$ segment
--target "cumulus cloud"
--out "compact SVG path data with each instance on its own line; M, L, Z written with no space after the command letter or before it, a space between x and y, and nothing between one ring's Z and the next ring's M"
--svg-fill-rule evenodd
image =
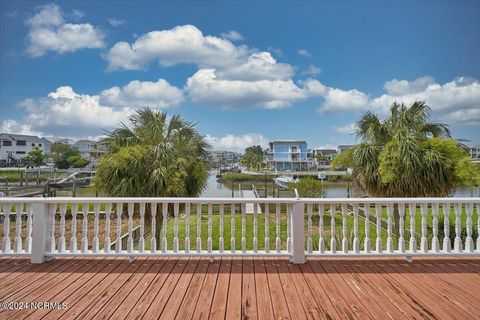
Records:
M432 109L434 115L444 121L468 124L476 123L480 123L480 83L478 80L464 77L459 77L449 82L442 84L437 83L432 79L425 80L426 76L411 82L404 80L396 83L401 83L401 89L395 88L393 91L398 93L393 95L390 87L388 93L376 98L371 101L370 105L377 108L387 107L394 101L407 103L411 103L416 100L424 100Z
M318 96L323 92L324 86L316 80L308 79L299 86L290 79L286 80L258 80L252 81L232 80L218 79L214 69L201 69L188 79L185 90L194 103L210 106L216 106L228 108L243 108L260 107L270 109L282 108L291 106L294 101L305 99L312 96Z
M301 56L309 58L313 56L311 54L308 50L304 49L300 49L296 52Z
M99 102L104 105L118 107L123 107L127 106L131 107L138 106L145 106L165 109L178 106L184 99L182 90L170 85L165 79L160 79L156 82L143 82L136 80L132 81L123 87L121 88L117 86L104 90L100 94L100 98Z
M19 134L32 135L37 135L38 133L33 131L30 125L17 122L16 120L8 119L2 122L0 126L0 132L15 133Z
M26 24L30 27L27 37L27 46L26 53L32 57L41 57L49 51L61 53L72 52L85 48L103 48L105 35L103 31L96 27L88 23L80 24L74 24L66 22L59 6L54 4L38 7L35 15L26 20Z
M264 148L268 146L269 139L262 135L257 133L247 133L249 134L238 135L228 134L222 137L217 137L210 135L206 134L206 139L212 146L213 150L221 150L228 151L243 152L248 147L254 145L259 145Z
M421 100L426 102L431 107L434 118L451 123L461 123L467 125L480 124L480 82L475 79L464 77L459 77L449 82L442 84L437 83L432 77L422 77L412 81L394 79L385 83L384 87L388 93L372 98L362 92L355 89L349 90L344 90L337 88L328 88L324 101L320 106L320 112L339 112L373 110L383 115L388 114L389 106L395 101L401 103L409 104L417 100Z
M156 61L163 66L170 66L182 63L194 64L200 67L215 68L235 65L248 56L249 50L246 46L236 46L228 40L213 36L205 36L199 29L192 25L182 25L169 30L153 31L148 33L140 37L133 43L123 42L117 42L109 51L106 57L109 64L108 70L112 71L121 69L128 70L139 70L146 67L151 61Z
M429 76L424 76L413 81L401 80L394 79L390 81L387 81L384 85L385 90L391 95L403 95L421 92L428 88L428 85L435 84L435 80Z
M312 64L311 64L301 73L306 74L313 77L319 75L322 71L323 70L319 68Z
M257 52L249 56L247 61L236 66L219 71L216 75L220 78L232 80L256 80L265 79L269 80L282 79L287 79L292 77L294 73L294 69L291 65L283 63L278 63L269 52Z
M320 111L323 112L340 112L359 109L364 109L368 105L369 99L367 95L362 92L355 89L348 90L344 90L337 88L328 88L325 96L324 97L325 99L321 106Z
M112 18L111 18L107 19L107 20L111 26L112 25L113 27L117 27L124 24L126 21L127 20Z
M236 31L232 30L230 31L225 33L221 33L221 37L232 41L239 41L244 40L244 36L240 33Z
M164 109L176 106L183 100L183 94L181 90L170 85L167 81L161 79L156 82L147 82L133 81L122 87L114 87L104 90L97 95L82 94L75 92L73 88L68 86L60 87L44 97L27 99L19 103L19 107L23 109L24 113L21 123L11 119L4 121L2 125L3 131L29 133L34 133L44 136L79 137L94 136L102 134L102 129L110 129L115 127L121 122L126 121L128 116L139 106L145 106Z

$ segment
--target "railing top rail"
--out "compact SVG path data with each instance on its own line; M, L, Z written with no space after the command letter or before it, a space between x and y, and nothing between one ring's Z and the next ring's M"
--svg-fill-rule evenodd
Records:
M241 203L330 203L334 203L341 204L346 203L350 204L359 203L361 204L368 203L372 204L377 203L389 204L388 203L455 203L480 203L480 197L438 198L439 197L423 198L200 198L178 197L171 197L167 198L157 197L146 198L140 197L137 198L133 197L124 198L114 197L77 197L25 198L19 198L5 197L0 199L0 203L80 203L150 203L157 202L180 203L200 203L205 204L209 203L218 204Z

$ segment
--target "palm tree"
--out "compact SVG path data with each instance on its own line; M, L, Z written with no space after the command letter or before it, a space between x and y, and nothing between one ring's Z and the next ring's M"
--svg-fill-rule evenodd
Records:
M129 117L130 127L122 123L120 128L108 133L108 137L101 141L108 146L110 152L100 159L95 178L95 186L99 192L108 196L125 197L196 197L205 189L208 177L207 154L210 146L195 128L194 124L184 120L177 114L169 118L166 113L152 110L148 108L141 108ZM161 225L160 214L157 214L157 225ZM147 219L151 216L146 214ZM157 235L157 240L161 239Z
M451 133L447 125L443 123L429 121L430 107L421 101L416 101L408 107L404 104L392 103L390 110L390 116L383 120L371 112L366 112L357 123L357 137L361 139L361 144L357 145L352 152L353 174L355 183L370 195L380 197L413 197L446 196L451 192L458 182L454 166L449 160L453 156L445 150L453 146L453 155L456 151L461 156L465 156L457 142L451 139ZM395 228L398 235L398 208L395 208Z

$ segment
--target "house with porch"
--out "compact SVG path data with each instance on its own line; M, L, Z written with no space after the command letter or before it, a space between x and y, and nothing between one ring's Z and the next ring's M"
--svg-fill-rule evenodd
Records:
M315 163L312 150L309 150L306 141L294 140L279 140L277 141L273 141L269 143L269 148L267 151L267 164L270 170L281 171L306 171L314 169Z

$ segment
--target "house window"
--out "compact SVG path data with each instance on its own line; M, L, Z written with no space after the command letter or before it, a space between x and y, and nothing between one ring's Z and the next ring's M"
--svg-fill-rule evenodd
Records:
M36 146L35 145L35 143L32 143L32 147Z
M12 142L11 141L3 140L2 143L3 146L12 146Z
M16 154L24 154L27 152L23 151L16 151Z
M26 141L24 140L17 140L16 145L19 146L26 146Z
M40 142L39 147L42 147L42 144Z

